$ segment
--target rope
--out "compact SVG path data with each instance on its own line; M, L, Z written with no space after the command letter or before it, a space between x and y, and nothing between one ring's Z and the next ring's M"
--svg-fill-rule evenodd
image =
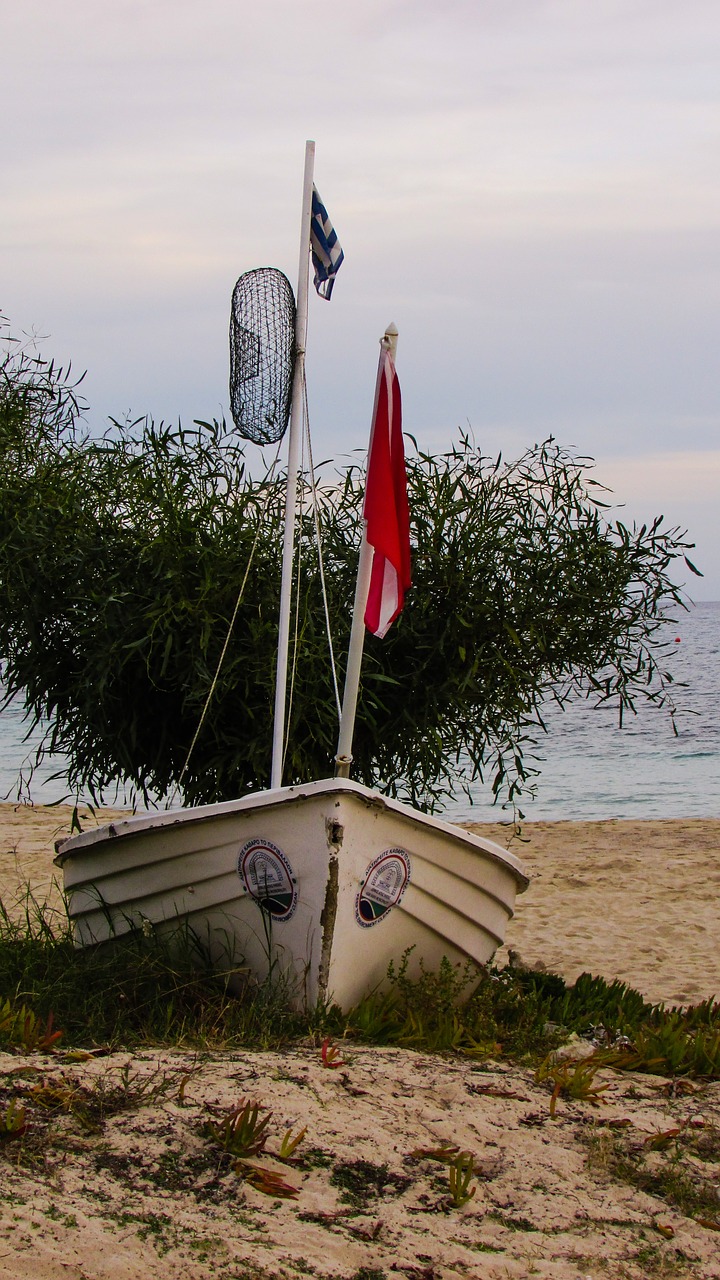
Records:
M259 540L265 514L272 492L269 482L271 481L279 459L280 441L273 462L263 481L267 486L265 497L257 524L256 533L225 639L212 682L201 713L199 721L178 780L174 787L166 804L166 808L170 808L179 793L207 715L208 710L217 686L221 669L225 658Z
M303 431L301 465L301 471L304 475L305 450L307 446L308 469L321 590L335 699L339 725L342 713L341 701L335 660L322 550L319 511L309 419L309 411L306 380L303 376ZM300 548L298 539L298 559L297 582L293 652L286 723L286 736L283 749L283 768L285 763L289 740L289 728L293 699L298 652L299 614L300 598L299 582L300 570ZM300 509L300 522L301 522L304 497L304 485L301 490Z
M319 513L312 447L309 424L309 415L307 397L307 387L304 383L304 419L306 430L309 461L309 472L313 503L313 513L320 580L333 683L339 725L342 715L342 710L334 651L323 561Z

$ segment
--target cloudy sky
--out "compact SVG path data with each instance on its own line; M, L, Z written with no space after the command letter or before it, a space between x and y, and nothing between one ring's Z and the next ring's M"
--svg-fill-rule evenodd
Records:
M316 180L347 254L330 304L311 298L309 380L316 455L347 453L366 444L379 336L390 319L397 323L406 426L426 449L441 449L468 423L485 451L512 456L549 433L597 459L596 477L610 484L627 518L659 515L689 529L705 579L690 582L695 599L720 599L720 377L716 352L720 295L720 6L711 0L368 0L267 0L261 5L243 0L27 0L4 7L0 58L4 122L0 186L0 306L16 329L43 335L43 350L84 369L93 425L128 413L187 420L227 413L227 329L232 283L246 268L274 264L296 280L304 142L317 140Z

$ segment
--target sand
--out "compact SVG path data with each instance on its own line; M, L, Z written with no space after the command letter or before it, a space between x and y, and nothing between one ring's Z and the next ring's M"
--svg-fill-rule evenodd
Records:
M48 1058L0 1055L0 1117L11 1098L27 1102L37 1118L37 1097L65 1097L65 1107L35 1122L27 1147L38 1151L33 1166L16 1160L17 1143L0 1143L0 1280L131 1280L202 1280L219 1274L232 1280L309 1275L349 1280L544 1277L554 1280L644 1280L658 1275L720 1279L720 1189L720 1085L601 1070L595 1082L609 1086L595 1102L560 1099L556 1119L550 1119L550 1085L520 1065L348 1044L342 1046L344 1066L328 1071L311 1043L284 1053L189 1053L150 1051L77 1061L66 1049ZM689 1002L720 993L717 915L720 820L528 824L521 853L533 880L508 931L507 946L524 964L559 971L570 981L583 970L624 979L655 1000ZM52 892L52 842L69 822L68 810L20 809L0 806L0 896L8 904L27 881L41 897ZM242 1098L258 1100L272 1112L268 1150L252 1163L281 1177L297 1191L297 1199L268 1195L228 1164L202 1130L207 1121ZM451 1207L447 1166L413 1152L435 1148L450 1142L473 1155L475 1196L461 1207ZM690 1216L651 1191L670 1177L691 1178L704 1188L706 1207ZM272 1157L286 1129L308 1128L294 1167ZM106 1098L106 1114L90 1127L79 1103ZM507 831L483 823L481 831L505 843Z
M517 900L517 912L507 932L506 946L499 959L513 949L530 967L543 966L573 982L582 971L624 980L655 1002L690 1004L720 994L720 819L529 823L524 827L523 840L510 846L523 860L532 882L528 891ZM484 824L470 828L507 844L503 829Z

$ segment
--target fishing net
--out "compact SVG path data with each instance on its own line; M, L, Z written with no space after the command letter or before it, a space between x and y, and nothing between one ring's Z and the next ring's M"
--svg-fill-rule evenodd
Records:
M291 285L283 273L273 268L261 268L244 273L238 280L233 291L230 327L230 401L233 420L240 435L259 444L273 444L281 439L287 427L291 400L294 357L295 303Z

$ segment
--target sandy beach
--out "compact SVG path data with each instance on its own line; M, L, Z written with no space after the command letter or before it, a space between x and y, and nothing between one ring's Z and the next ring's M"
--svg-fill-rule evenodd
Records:
M650 1001L689 1004L720 994L720 819L679 820L528 823L524 829L524 843L514 842L511 847L523 860L531 881L530 889L517 900L516 916L509 926L505 951L513 948L530 967L543 966L573 982L582 971L620 979L639 989ZM491 837L505 844L502 828L493 828ZM491 829L485 824L470 829L490 835Z
M653 1192L652 1172L673 1155L720 1195L720 1084L687 1081L680 1087L659 1077L602 1070L596 1079L608 1085L597 1103L561 1100L551 1120L549 1085L518 1064L434 1056L346 1043L341 1070L324 1069L317 1046L303 1045L284 1053L227 1052L202 1055L152 1050L76 1061L64 1050L50 1058L0 1055L0 1109L46 1085L79 1097L114 1096L123 1081L151 1081L132 1104L107 1115L94 1132L82 1127L72 1107L52 1121L60 1137L31 1168L13 1159L12 1143L0 1148L0 1278L83 1280L199 1280L220 1274L233 1280L306 1275L354 1280L538 1277L556 1280L640 1280L657 1276L720 1277L719 1211L690 1217ZM583 970L626 981L654 1000L689 1003L720 993L717 902L720 891L720 820L528 824L520 853L533 880L508 931L506 948L529 967L546 967L572 980ZM39 897L53 894L52 842L69 827L69 810L16 808L0 806L0 895L8 905L28 882ZM267 1152L254 1163L289 1183L298 1197L271 1196L219 1158L203 1129L214 1108L229 1108L242 1098L256 1099L272 1112ZM473 1155L475 1194L466 1204L451 1208L447 1167L425 1153L450 1142ZM307 1128L296 1166L276 1159L282 1133ZM508 829L484 824L477 828L505 845ZM648 1180L627 1175L647 1166Z

